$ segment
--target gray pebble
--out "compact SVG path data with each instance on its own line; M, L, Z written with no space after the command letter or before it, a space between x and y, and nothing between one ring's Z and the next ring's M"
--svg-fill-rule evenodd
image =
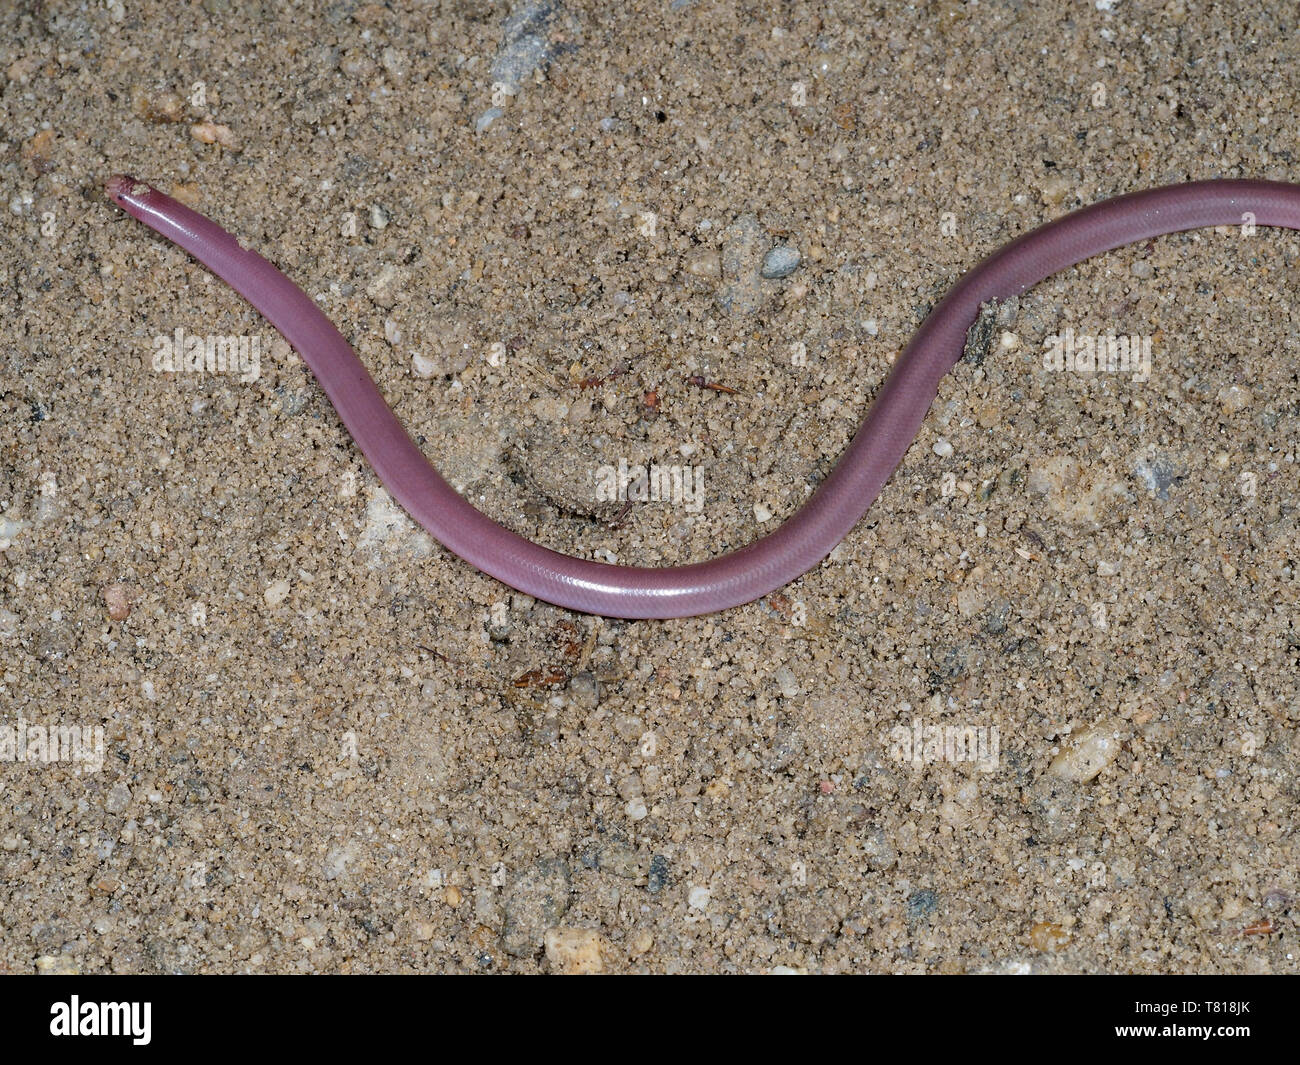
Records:
M938 902L938 896L934 891L926 889L915 892L906 900L906 914L909 921L915 921L930 914L936 909Z
M484 111L477 119L475 124L476 132L480 133L485 132L496 119L501 117L504 113L502 109L494 106Z
M596 707L599 702L599 684L597 679L592 673L584 671L576 674L571 678L568 685L569 693L574 702L577 706L590 709Z
M125 812L131 804L132 796L128 787L123 782L117 782L110 790L105 801L105 810L112 814L120 814Z
M563 860L553 858L539 861L515 880L504 903L504 926L501 945L507 953L517 957L531 956L542 949L545 931L557 925L568 908L571 883L570 867Z
M664 856L656 854L651 860L646 886L649 893L656 894L671 882L668 863Z
M787 245L780 245L768 251L762 262L761 271L761 276L766 279L779 279L787 277L798 268L802 260L800 253L794 248Z

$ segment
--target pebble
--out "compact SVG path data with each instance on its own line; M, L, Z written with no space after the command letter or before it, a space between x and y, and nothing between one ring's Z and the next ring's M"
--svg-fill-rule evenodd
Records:
M768 251L763 260L760 272L762 277L766 279L781 279L789 276L798 268L802 260L800 253L794 248L787 245L780 245Z
M105 801L105 808L108 813L115 814L123 814L129 807L132 800L132 795L126 784L119 781L113 785L109 791Z
M581 395L570 405L567 414L567 420L572 424L580 424L590 419L592 412L592 399L587 395Z
M952 456L954 452L952 444L945 439L940 438L934 445L932 449L935 454L942 458L948 458Z
M1033 948L1042 952L1050 952L1064 949L1070 943L1070 936L1059 924L1043 921L1037 921L1031 928L1029 939L1030 944Z
M273 608L277 607L286 601L290 594L291 586L289 581L283 579L270 584L264 592L263 597L267 606Z
M1223 413L1228 415L1237 413L1249 405L1251 399L1250 390L1234 384L1223 388L1218 392L1217 397Z
M775 679L778 687L785 698L794 698L800 694L801 689L795 674L789 667L783 665L776 670Z
M216 144L230 151L240 151L240 145L234 133L228 126L214 123L209 120L191 125L191 136L196 140L205 144Z
M481 133L485 132L492 124L495 120L503 116L504 112L501 108L493 106L481 113L476 120L475 125L476 132Z
M672 881L667 859L662 855L657 854L652 856L647 877L646 889L651 895L656 894Z
M389 263L381 267L366 288L366 294L375 304L386 309L391 308L396 301L397 293L400 289L398 268L393 264Z
M334 847L327 852L322 868L322 875L326 881L332 881L344 875L348 866L357 857L357 846L353 843L349 843Z
M573 21L555 2L536 2L521 5L503 23L502 46L494 61L491 72L493 87L515 96L534 70L546 68L556 51L553 39L574 38Z
M754 214L746 214L737 218L724 232L721 256L721 270L726 282L718 291L717 301L726 312L737 314L749 314L759 310L766 297L759 279L759 269L762 259L762 246L768 238L766 232Z
M26 522L8 517L0 517L0 550L8 549L26 526Z
M696 886L691 888L688 894L688 904L690 908L699 911L705 911L709 905L711 898L711 891L706 887L700 886Z
M925 889L915 892L909 896L906 903L906 914L909 921L914 921L929 915L938 907L938 895L932 890Z
M152 94L140 88L135 88L132 93L132 106L135 113L146 121L159 124L180 122L184 116L184 101L179 94L173 91L164 91Z
M113 621L124 621L130 616L130 603L127 587L119 583L105 586L102 590L102 595L108 615Z
M653 948L654 942L652 934L648 930L639 929L628 939L628 954L634 958L646 954Z
M584 671L576 674L569 680L568 689L571 697L577 706L593 710L599 703L600 692L598 679L590 672Z
M770 509L765 505L761 503L755 503L753 506L753 511L756 521L760 523L765 523L771 519L773 515Z
M688 252L684 259L683 266L684 271L690 275L710 280L718 280L722 275L722 258L716 249L705 247L698 247Z
M1050 774L1078 783L1085 783L1095 778L1119 753L1123 738L1119 722L1108 718L1098 722L1075 736L1066 748L1053 760L1048 770Z
M571 875L567 863L557 857L537 861L514 881L504 902L504 924L502 946L506 953L519 957L533 955L542 945L546 930L556 928L569 905Z
M1040 184L1040 195L1044 203L1049 206L1059 205L1069 193L1071 188L1071 182L1063 175L1053 175L1044 179Z
M598 974L604 971L604 954L608 944L597 931L590 929L570 929L557 927L546 930L544 937L544 946L547 960L558 973L566 975Z

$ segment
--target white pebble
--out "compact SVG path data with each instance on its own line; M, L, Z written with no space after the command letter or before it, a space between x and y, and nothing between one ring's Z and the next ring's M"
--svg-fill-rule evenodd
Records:
M782 666L776 671L775 679L783 697L792 698L800 694L801 689L795 674L788 666Z
M282 579L273 583L267 587L264 593L264 600L268 606L274 608L285 602L289 596L291 589L290 581Z
M1053 775L1081 783L1092 780L1118 755L1122 742L1120 724L1112 719L1104 719L1074 737L1071 743L1053 760L1047 771Z

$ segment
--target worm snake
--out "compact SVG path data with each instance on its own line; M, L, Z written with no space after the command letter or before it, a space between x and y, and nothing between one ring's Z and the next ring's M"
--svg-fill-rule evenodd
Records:
M1244 223L1300 230L1300 185L1260 180L1211 180L1166 186L1120 196L1079 209L1010 241L961 277L925 320L897 361L837 465L801 509L774 531L740 549L705 562L662 568L622 566L569 557L534 543L494 522L461 497L433 467L404 429L352 348L312 300L271 264L206 217L136 179L118 174L105 183L110 200L180 247L236 290L280 332L311 369L352 437L387 490L433 537L472 566L529 595L573 610L619 618L672 618L707 614L750 602L787 584L821 562L866 512L916 437L942 379L962 355L968 330L983 303L1016 295L1050 275L1097 254L1136 241L1194 228Z

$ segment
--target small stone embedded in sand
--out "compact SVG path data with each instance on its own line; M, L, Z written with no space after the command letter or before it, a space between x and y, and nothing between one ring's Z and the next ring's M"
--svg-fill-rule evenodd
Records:
M707 887L701 886L695 886L690 889L688 895L688 904L691 909L698 911L703 911L708 908L711 898L711 892Z
M527 79L537 71L545 71L554 57L561 52L572 49L578 35L579 23L557 3L552 1L525 3L515 8L503 23L503 40L491 68L492 90L512 96L518 93Z
M909 922L916 921L933 913L938 905L938 895L935 891L928 889L922 889L911 894L906 901L905 908L906 916Z
M43 129L23 145L21 153L23 160L30 165L35 172L39 174L49 173L56 166L53 160L54 136L52 129Z
M42 975L79 975L80 971L74 958L67 955L44 955L35 959L34 965L37 972Z
M761 276L766 279L781 279L789 276L798 268L802 261L802 257L799 251L787 245L780 245L767 252L763 260L760 270Z
M1070 935L1058 924L1045 921L1037 921L1031 928L1029 939L1030 945L1035 949L1042 952L1058 951L1064 949L1070 943Z
M724 311L735 314L752 314L760 308L767 297L759 275L763 254L762 249L768 238L766 231L753 213L739 216L724 232L721 256L721 269L725 282L718 291L717 301Z
M722 264L721 257L716 249L708 247L697 247L687 253L683 261L683 269L689 275L711 281L715 281L721 278L722 272Z
M108 615L113 621L124 621L130 616L130 599L126 585L115 583L105 586L102 590L102 595Z
M1226 416L1237 413L1249 405L1251 398L1250 388L1232 384L1220 389L1216 397L1220 405L1220 409Z
M545 932L544 943L546 957L555 971L568 975L596 974L604 971L604 953L607 945L600 933L590 929L551 928Z
M234 133L228 126L205 120L191 126L191 136L196 140L205 144L216 144L230 151L240 151L240 145Z
M268 586L263 594L264 601L268 607L274 608L279 606L287 600L291 591L291 586L289 580L281 579Z
M122 814L128 809L132 801L132 793L125 783L119 781L111 787L105 800L105 810L112 814Z
M322 874L325 880L331 881L343 876L349 866L357 857L360 849L356 843L349 842L342 845L331 848L327 853L322 866Z
M779 690L785 698L793 698L799 695L801 691L796 675L789 666L783 665L775 672L775 679Z
M599 681L591 672L583 671L573 675L568 684L568 691L575 705L588 709L593 709L599 704Z
M516 878L504 900L504 926L501 944L506 953L518 957L532 955L542 946L545 929L556 927L570 904L571 874L567 863L557 857L538 861Z
M393 264L387 263L378 269L373 278L367 285L365 290L368 297L377 305L385 309L389 309L395 304L398 294L402 288L399 269Z
M132 108L135 114L146 121L154 123L176 123L184 118L184 100L178 93L169 90L151 93L137 86L132 92Z
M1071 186L1070 180L1063 175L1057 174L1051 174L1039 183L1040 195L1044 204L1050 206L1055 206L1060 204L1070 192Z
M639 929L629 937L627 944L628 953L630 957L635 958L645 954L653 948L654 942L653 936L647 929Z
M1117 720L1106 718L1073 737L1068 746L1053 760L1047 772L1073 782L1084 783L1094 779L1118 754L1123 741L1122 727Z
M771 519L773 515L771 510L764 503L756 503L752 506L755 519L760 524L765 523Z

